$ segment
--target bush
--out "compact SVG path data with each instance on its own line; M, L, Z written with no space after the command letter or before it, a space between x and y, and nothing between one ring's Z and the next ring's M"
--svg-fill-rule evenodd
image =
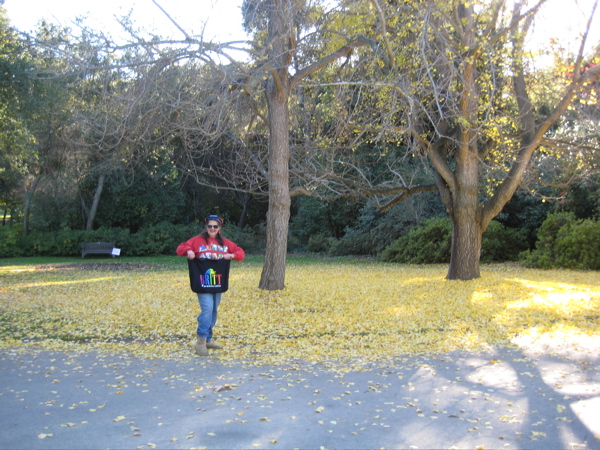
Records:
M575 224L569 224L563 227L559 230L555 244L555 249L557 256L556 262L558 267L570 268L581 270L600 270L600 222L589 219L585 219Z
M203 228L200 224L182 225L175 225L168 222L164 222L144 227L138 233L132 234L128 229L116 228L101 228L92 231L74 230L62 230L54 232L39 232L33 233L22 239L19 227L0 226L0 258L8 258L26 255L39 256L80 256L82 242L114 242L116 247L121 249L121 256L137 256L174 255L177 246L191 238L202 233ZM266 239L262 227L255 230L249 228L241 229L233 225L227 225L223 233L225 237L233 241L241 247L248 253L259 253L264 251Z
M527 267L534 267L543 269L560 268L567 268L581 270L600 270L600 222L589 219L578 221L573 213L558 213L548 216L538 231L538 241L535 250L523 252L520 256L522 264Z
M356 231L352 231L347 233L344 237L338 240L334 239L330 240L329 244L328 255L333 256L360 255L372 255L376 254L376 246L377 242L374 242L372 234L367 232Z
M46 233L36 232L32 233L25 238L25 245L27 249L27 254L39 256L75 256L81 254L81 242L84 242L84 238L85 232L78 230L61 230L54 232L44 232Z
M521 230L505 227L500 222L493 220L489 224L482 237L481 262L486 263L493 262L514 261L518 260L519 254L528 248L528 246L526 238Z
M21 227L15 224L11 226L7 225L0 227L0 258L7 258L21 256L26 254L23 244Z
M380 255L381 260L389 262L421 264L438 263L448 263L450 259L452 232L452 224L449 218L439 217L425 220L422 224L410 230L407 235L401 237L385 249Z
M167 222L161 222L161 223L144 227L130 237L128 246L126 246L126 254L141 256L152 256L164 254L173 254L178 244L190 238L180 240L183 233L179 229L183 228Z
M242 228L230 224L224 226L223 233L224 237L234 242L243 249L247 254L256 254L264 252L266 245L266 230L263 226L259 225L253 228L248 227Z
M419 264L449 263L451 254L452 228L451 218L438 217L424 221L421 225L410 230L407 235L401 237L383 251L380 255L381 260L391 262ZM492 221L482 236L481 262L485 262L516 260L520 252L527 247L526 239L518 230L505 227L497 221Z
M550 214L538 229L536 247L534 250L530 250L520 253L519 258L523 266L536 268L549 269L555 266L556 257L554 247L554 243L560 229L567 224L576 222L575 214L571 213L562 212L560 213Z
M330 236L323 234L317 234L309 237L307 246L307 250L312 253L323 253L328 252L332 245L332 243L336 240Z

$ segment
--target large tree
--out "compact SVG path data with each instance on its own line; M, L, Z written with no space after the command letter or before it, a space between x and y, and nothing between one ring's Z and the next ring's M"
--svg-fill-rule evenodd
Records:
M381 50L367 71L357 64L353 67L355 78L348 91L346 117L351 126L348 136L353 133L363 140L369 133L372 141L381 143L395 141L415 157L421 157L425 168L429 168L453 225L452 254L447 279L469 280L480 276L479 265L482 235L490 222L511 198L548 140L548 132L569 108L574 98L600 76L600 66L584 67L586 59L586 40L594 10L582 37L579 52L575 55L571 75L549 84L537 83L531 54L526 51L525 44L537 13L547 0L539 0L529 9L524 1L509 2L504 0L474 1L437 1L406 2L400 6L374 1L382 29ZM406 177L396 177L397 186L403 190L385 203L384 209L429 186L416 179L406 184ZM391 194L394 189L383 190L394 180L394 167L390 166L389 180L378 187L363 183L363 191L368 194ZM354 181L366 172L356 162ZM546 100L544 109L533 102L541 97ZM559 91L558 95L540 95L544 91ZM546 102L551 98L555 99L549 109ZM358 153L353 150L346 157L352 158ZM360 89L361 99L355 94Z
M270 290L284 289L285 285L285 271L291 200L290 169L290 97L294 86L314 73L343 57L348 56L354 48L367 43L361 39L355 39L331 53L295 70L293 76L290 72L295 53L299 50L296 44L298 35L302 32L301 27L308 25L300 23L297 19L301 12L302 3L291 0L265 0L268 21L267 48L269 76L266 83L265 93L268 107L269 151L268 169L269 191L269 209L267 215L267 242L265 260L259 287Z
M20 106L27 102L31 81L29 74L33 66L28 60L25 47L19 42L17 33L9 27L4 8L0 7L0 203L5 209L4 214L11 212L20 202L18 196L19 191L28 172L29 163L35 159L35 138L27 127L26 112Z
M169 49L160 40L148 41L138 40L137 45L150 55L143 64L152 68L145 75L153 87L135 98L144 100L157 95L150 91L160 89L162 105L143 118L147 121L164 119L184 146L175 157L200 183L247 192L267 192L269 200L267 219L267 244L264 264L259 288L276 291L285 287L285 272L291 196L302 190L303 186L290 181L290 102L294 94L293 90L301 81L338 60L350 54L352 50L367 43L364 39L339 36L331 47L319 52L298 46L300 39L314 24L309 13L315 11L302 1L282 0L260 0L246 3L246 18L255 35L250 47L232 43L207 43L184 32L185 40L168 42ZM176 71L179 78L174 90L161 89L155 80L174 70L166 68L186 60L186 64ZM252 61L236 60L231 53L242 49L250 53ZM266 141L262 139L263 131L267 137ZM168 105L169 113L163 106Z
M61 144L61 133L69 121L68 103L69 99L67 90L68 78L55 76L65 70L64 61L60 55L49 49L36 46L13 30L8 28L2 11L0 30L1 38L0 49L3 69L0 91L3 101L0 110L2 117L2 137L0 143L4 148L2 162L4 166L0 172L13 182L17 181L16 174L20 175L20 188L23 192L23 234L28 235L31 210L35 195L44 177L60 170L64 162L64 148ZM55 27L44 24L38 31L40 38L48 40L59 40L64 38L64 32Z

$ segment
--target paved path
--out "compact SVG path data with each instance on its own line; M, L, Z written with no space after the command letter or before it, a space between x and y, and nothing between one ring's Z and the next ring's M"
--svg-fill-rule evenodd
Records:
M453 352L435 357L398 358L387 365L353 372L334 371L318 365L295 364L285 367L259 367L224 363L212 358L198 358L188 362L137 359L126 356L111 356L93 353L70 354L42 351L0 351L0 448L77 449L105 448L120 449L149 448L269 449L298 448L304 449L439 448L600 449L600 361L596 347L582 353L573 348L560 356L549 356L547 351L535 353L517 349L500 349L483 353Z

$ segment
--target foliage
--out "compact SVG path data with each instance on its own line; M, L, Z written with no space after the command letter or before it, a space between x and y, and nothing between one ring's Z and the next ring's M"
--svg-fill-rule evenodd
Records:
M86 241L85 231L63 230L54 232L31 232L23 241L23 245L27 255L54 256L75 256L81 254L81 243ZM101 241L114 242L113 239L105 240L102 231L96 232L94 236L87 235L89 242Z
M556 267L570 268L580 270L600 270L600 222L589 219L585 219L575 223L566 225L559 230L554 247L555 251L558 256L556 262Z
M327 364L341 368L373 362L388 363L390 358L402 355L431 354L461 349L479 349L511 344L515 336L531 338L532 342L546 342L551 337L562 340L595 335L600 327L600 292L596 273L558 270L550 272L523 268L512 264L483 266L481 279L462 282L445 281L445 266L414 267L368 261L297 259L290 257L286 291L269 292L256 288L262 261L256 257L232 265L229 291L224 294L215 336L225 349L212 355L223 363L241 361L257 364L284 364L296 361ZM0 261L0 344L3 348L33 345L40 349L74 351L104 350L144 357L186 360L192 359L198 300L190 290L185 258L177 257L109 260L105 264L92 261L64 264L50 258L28 262Z
M380 260L389 262L421 264L444 263L449 262L452 236L452 224L449 218L439 217L426 220L417 227L410 229L406 235L401 237L385 249L380 255Z
M128 174L118 171L112 174L102 194L102 200L97 214L96 223L101 226L128 228L134 233L145 226L158 224L167 221L176 221L184 215L185 200L177 176L177 172L170 161L165 161L165 155L149 159L144 165L136 168L135 173ZM95 178L91 183L95 187Z
M538 231L538 241L534 250L523 252L520 256L522 264L527 267L535 267L544 269L563 268L600 270L600 222L589 219L577 219L574 213L562 213L550 214Z
M425 219L439 216L439 210L442 206L439 196L435 193L412 197L382 213L371 204L367 204L361 209L360 214L355 220L353 224L347 228L346 233L342 238L331 242L331 246L328 252L330 256L359 255L365 255L374 256L381 252L393 242Z
M306 249L311 252L326 252L329 247L327 243L332 238L339 239L345 235L347 229L354 226L361 207L363 203L352 199L331 200L327 201L311 197L302 196L294 198L292 211L293 215L290 222L290 233L299 239L296 248L290 248L291 252Z
M560 228L569 223L573 223L576 219L574 213L564 213L558 213L550 214L542 224L537 233L537 241L535 250L523 252L520 256L521 263L526 267L549 268L553 267L556 257L554 249L554 245Z
M553 210L554 206L551 202L544 201L526 191L522 190L516 193L495 219L506 227L516 229L525 237L529 248L533 248L537 239L537 231L549 213Z
M578 219L596 219L600 218L600 176L597 176L592 179L578 181L568 186L564 194L565 198L559 203L557 211L573 212Z
M12 257L24 255L49 256L76 256L81 255L81 243L86 242L114 242L116 247L121 249L121 255L135 256L173 255L178 244L185 241L202 232L202 226L198 224L182 225L175 225L168 222L163 222L158 224L145 226L136 233L130 233L129 229L117 228L100 228L92 231L74 230L60 230L52 232L33 232L25 238L13 227L0 227L0 257ZM264 248L265 237L264 231L259 228L253 230L249 228L241 229L233 225L227 225L223 231L223 236L239 244L247 253L260 253Z
M36 140L27 126L27 112L26 107L32 85L30 74L32 67L31 62L27 59L25 50L19 41L16 33L10 28L4 8L0 6L0 203L12 205L17 204L17 192L19 187L23 182L28 170L28 164L35 160L33 148Z
M0 258L5 258L10 257L21 256L26 254L25 250L21 244L22 240L22 229L16 224L12 226L0 226Z
M370 256L376 255L379 248L389 240L389 237L384 235L378 235L376 231L372 230L368 232L364 232L357 230L350 230L342 239L336 240L331 240L329 243L328 255L333 256L361 255Z
M389 262L421 264L446 263L450 260L450 251L452 239L452 224L450 219L446 217L439 217L426 220L418 226L410 229L407 234L398 239L380 254L380 259ZM481 262L492 262L513 261L517 259L520 252L527 247L525 239L519 230L508 228L493 220L483 234L481 253Z
M81 211L80 197L78 195L77 189L68 173L64 172L61 174L55 174L51 177L45 177L37 191L37 194L31 208L30 230L37 232L46 232L81 228L85 226Z
M0 202L11 207L21 202L25 232L80 228L86 220L106 228L120 227L132 233L122 247L140 255L169 251L175 224L197 222L206 210L229 213L245 231L246 224L256 228L250 232L236 231L249 247L261 248L262 239L251 238L264 220L267 204L250 193L266 194L268 177L282 176L268 187L286 199L269 212L274 215L289 208L289 188L337 200L323 204L314 199L296 201L298 209L288 236L286 214L268 222L277 250L268 255L271 271L286 267L282 247L287 238L290 250L327 251L330 255L376 254L430 213L382 216L362 208L367 197L384 210L414 194L439 189L447 212L455 218L455 247L461 267L451 268L451 278L467 279L478 276L478 261L470 261L477 240L464 230L484 229L514 193L523 173L557 175L563 155L574 172L588 165L588 174L597 168L597 86L597 59L570 64L567 78L561 65L542 73L528 62L529 54L520 51L529 29L526 9L510 11L509 2L414 2L373 4L353 2L328 12L330 6L292 2L248 2L244 4L246 27L256 32L251 63L234 64L222 55L232 48L227 45L206 45L195 35L174 43L136 36L135 43L122 48L88 28L73 43L64 31L42 27L25 56L3 20L2 67L0 114L2 148L16 151L0 153ZM267 131L283 114L269 115L264 88L269 85L285 97L271 96L292 117ZM542 207L530 216L519 208L529 244L543 214ZM60 252L59 244L35 238L35 249L53 254ZM559 141L567 142L577 133L577 146L566 145L568 154L551 149ZM555 123L573 98L579 101L561 123ZM590 197L576 210L592 216ZM280 167L267 157L282 150ZM270 3L288 6L269 16ZM497 246L491 259L509 258ZM477 223L460 222L461 217L483 218ZM99 186L106 175L107 183L101 197ZM29 68L35 69L35 77L23 76ZM486 238L482 244L484 254L491 241ZM102 198L95 214L95 198ZM583 198L576 191L570 200ZM569 55L556 61L575 60Z
M261 254L264 252L266 240L266 228L262 225L258 225L252 228L249 227L241 228L231 224L226 224L223 229L223 236L230 240L231 240L244 249L245 253L257 254Z
M52 256L74 256L81 255L81 244L84 242L114 242L116 247L128 250L130 245L130 235L129 230L114 228L99 228L101 229L91 231L75 230L62 230L54 232L34 232L28 235L23 241L23 245L27 255Z
M493 262L515 261L518 260L519 254L523 251L527 249L527 242L522 232L516 229L506 227L496 220L492 220L489 224L482 237L481 261L486 263Z
M322 233L310 236L308 242L307 247L307 251L311 253L327 253L330 249L335 241L335 238Z
M568 181L569 177L560 176L560 157L571 160L569 174L579 173L588 165L594 171L593 156L579 157L582 145L572 146L573 134L559 136L565 144L560 151L552 151L559 143L551 141L552 129L562 115L569 115L569 108L580 92L585 92L600 76L600 68L582 54L572 57L573 65L570 79L557 67L550 80L538 77L534 54L524 51L538 7L527 8L525 2L471 2L461 1L402 2L402 9L395 2L378 4L380 21L376 28L384 37L375 36L378 52L372 52L372 47L357 48L356 54L327 85L339 89L334 99L339 103L340 130L352 144L342 148L349 150L340 157L340 172L353 175L348 182L368 184L365 190L378 197L384 207L435 184L455 227L449 278L467 280L479 276L479 230L485 230L515 193L525 175L548 185L557 180ZM389 179L376 178L362 151L364 142L396 143L396 149L404 151L404 157L380 150L379 169L387 168ZM405 171L409 160L421 160L421 170Z
M124 249L126 255L147 256L166 254L173 254L178 244L190 238L192 231L192 226L183 227L179 227L168 222L162 222L157 224L145 226L136 233L132 235Z

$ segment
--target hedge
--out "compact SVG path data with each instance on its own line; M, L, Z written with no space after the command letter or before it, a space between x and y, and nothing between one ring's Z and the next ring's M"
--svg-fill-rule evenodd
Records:
M0 226L0 258L6 258L22 256L80 256L82 242L114 242L116 247L121 249L121 255L138 256L173 255L178 244L202 232L202 228L199 224L183 225L176 225L166 222L141 228L138 233L132 234L127 229L117 228L102 228L90 231L76 230L63 230L56 232L34 232L24 238L18 227ZM224 237L234 241L249 253L257 253L263 251L265 239L261 233L248 228L240 229L232 225L228 225L223 232Z

